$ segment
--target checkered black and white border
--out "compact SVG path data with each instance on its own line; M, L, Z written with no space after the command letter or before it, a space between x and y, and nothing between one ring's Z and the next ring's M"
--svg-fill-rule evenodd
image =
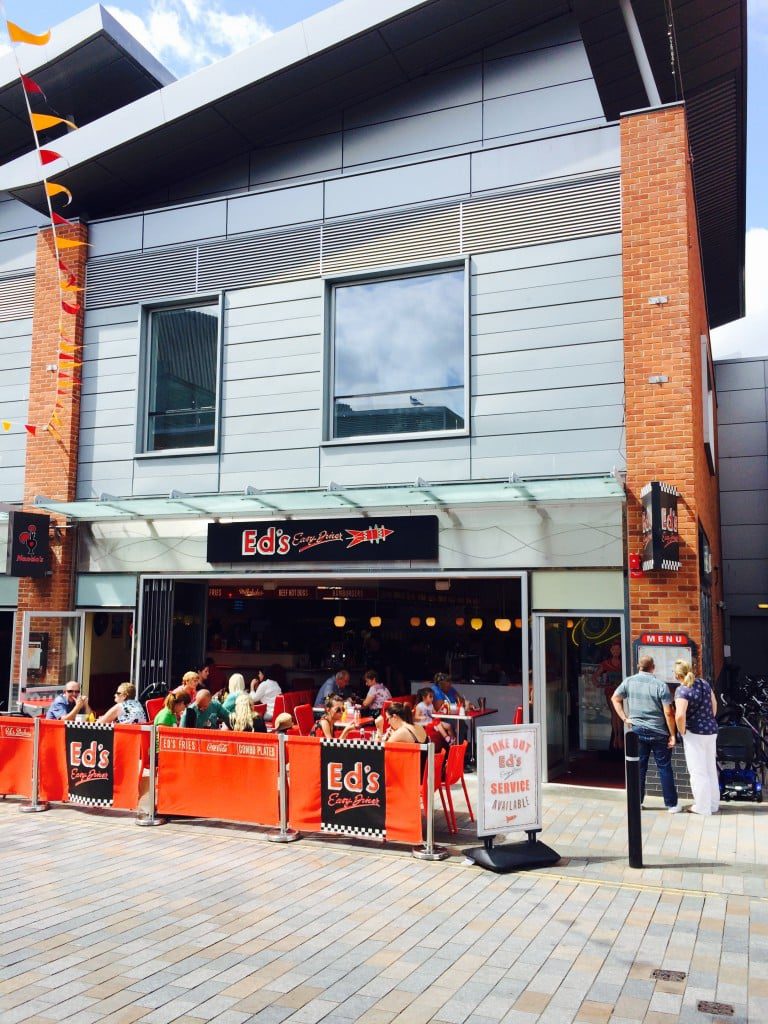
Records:
M83 728L83 727L100 730L113 730L114 726L112 723L102 723L96 722L90 723L86 722L66 721L65 724L68 728Z
M661 493L669 494L679 498L679 492L676 486L660 482L659 486Z
M69 800L70 803L77 804L81 806L104 807L113 807L113 800L99 799L89 798L76 795L70 795Z
M353 739L335 739L331 740L324 738L320 741L322 745L331 748L340 748L378 750L382 749L381 744L373 740Z
M660 567L664 570L679 570L681 563L677 560L663 559Z
M358 837L372 839L386 839L386 834L385 830L365 827L347 826L337 824L321 823L321 832L325 833Z

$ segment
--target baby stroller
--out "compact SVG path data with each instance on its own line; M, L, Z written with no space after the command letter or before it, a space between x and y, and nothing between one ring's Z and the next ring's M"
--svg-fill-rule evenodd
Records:
M721 799L726 802L733 800L747 800L759 803L763 802L764 763L756 754L754 733L752 729L745 725L727 725L721 727L717 734L716 754L718 767Z

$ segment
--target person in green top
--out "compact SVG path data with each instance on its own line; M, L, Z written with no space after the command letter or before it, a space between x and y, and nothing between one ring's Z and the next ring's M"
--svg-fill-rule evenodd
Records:
M190 695L186 692L171 691L166 697L164 705L156 715L153 723L157 726L178 726L181 717L190 703Z
M221 703L213 699L209 690L198 690L195 703L189 706L182 717L181 726L187 728L208 729L219 730L223 725L226 729L230 729L229 715L225 710Z
M228 714L234 712L238 694L245 692L245 681L242 673L235 673L230 676L228 683L228 695L223 702L222 706Z

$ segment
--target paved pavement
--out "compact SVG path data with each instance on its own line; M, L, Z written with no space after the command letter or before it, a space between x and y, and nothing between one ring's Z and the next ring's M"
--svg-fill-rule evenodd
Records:
M763 808L736 804L714 819L649 810L644 815L647 868L634 872L626 866L622 793L551 786L545 789L545 838L565 859L550 871L498 877L465 864L459 848L472 840L469 822L452 859L439 863L416 862L407 852L341 844L336 840L307 839L289 846L270 845L259 830L177 821L156 829L138 829L129 818L61 807L39 815L19 815L15 801L0 802L0 886L0 1022L154 1024L364 1022L368 1024L572 1024L723 1024L768 1021L768 897L765 892L768 816ZM730 1003L735 1015L718 1017L697 1011L698 999ZM685 972L683 982L655 981L651 972L658 968Z

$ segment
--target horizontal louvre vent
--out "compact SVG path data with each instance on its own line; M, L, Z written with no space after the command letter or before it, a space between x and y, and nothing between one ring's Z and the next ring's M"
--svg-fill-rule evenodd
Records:
M460 204L453 203L448 206L433 207L351 222L328 224L323 229L323 272L327 274L367 268L385 264L407 263L416 260L458 254L461 250L460 227Z
M592 180L532 191L496 196L464 203L463 240L465 252L472 253L560 241L574 238L620 231L620 193L618 177Z
M86 305L95 308L217 289L228 289L310 278L386 265L395 266L420 260L506 249L620 231L620 189L617 175L459 202L454 202L361 219L332 222L302 229L232 238L195 247L159 250L92 261L88 266Z
M196 249L187 248L148 252L111 258L89 263L86 284L86 305L91 309L174 295L196 292Z
M277 283L320 276L320 226L308 229L236 239L200 247L198 290L241 287L264 283Z
M10 321L32 317L34 297L34 275L26 275L0 281L0 321Z

